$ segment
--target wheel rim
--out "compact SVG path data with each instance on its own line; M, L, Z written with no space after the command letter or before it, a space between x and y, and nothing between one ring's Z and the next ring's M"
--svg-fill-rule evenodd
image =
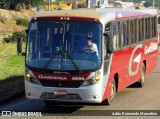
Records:
M145 69L143 65L142 71L141 82L143 84L144 84L145 78Z
M116 85L112 84L111 93L110 99L113 100L115 93L115 86Z

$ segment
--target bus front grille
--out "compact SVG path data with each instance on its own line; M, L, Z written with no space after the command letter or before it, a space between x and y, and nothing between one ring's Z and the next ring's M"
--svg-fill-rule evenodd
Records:
M39 97L42 99L46 99L59 100L79 100L79 101L83 99L79 96L80 95L74 94L60 95L54 95L53 93L49 93L46 92L42 93L43 94Z
M79 88L83 82L66 82L54 81L44 80L40 80L40 81L43 86L50 87L60 87L73 88Z

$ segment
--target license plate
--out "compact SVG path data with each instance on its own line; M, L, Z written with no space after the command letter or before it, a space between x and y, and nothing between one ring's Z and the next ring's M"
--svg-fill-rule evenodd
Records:
M56 90L52 93L54 93L54 95L67 95L67 91L65 90Z

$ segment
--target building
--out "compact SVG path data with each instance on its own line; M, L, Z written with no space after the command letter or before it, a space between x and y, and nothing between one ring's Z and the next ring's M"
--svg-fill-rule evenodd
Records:
M108 4L108 0L92 0L90 1L91 7L106 7Z

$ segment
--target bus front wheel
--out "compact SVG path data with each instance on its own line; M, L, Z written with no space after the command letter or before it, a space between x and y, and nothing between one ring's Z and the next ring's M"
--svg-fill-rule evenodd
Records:
M113 82L111 85L111 93L110 97L105 100L104 100L102 104L106 104L109 105L114 101L116 94L116 83L114 79Z

